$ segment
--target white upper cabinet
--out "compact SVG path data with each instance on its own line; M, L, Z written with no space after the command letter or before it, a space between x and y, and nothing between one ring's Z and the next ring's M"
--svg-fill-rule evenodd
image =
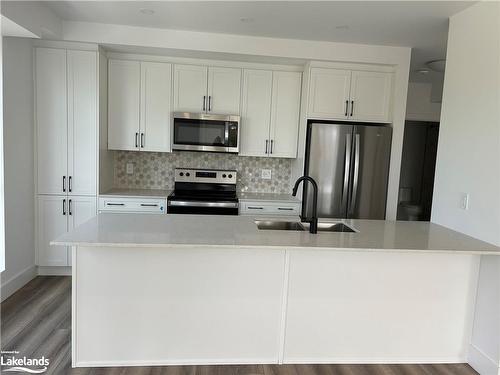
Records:
M172 96L172 64L121 60L109 60L108 83L108 149L119 150L170 152L170 135L171 129L170 125Z
M190 65L174 65L174 111L202 113L227 114L240 115L241 69L236 68L213 67Z
M350 119L358 121L365 121L390 122L391 92L392 94L392 74L383 72L353 71L352 74L350 100Z
M249 156L267 156L269 152L269 132L272 95L273 71L257 70L244 70L243 79L242 112L241 116L240 145L240 155Z
M140 66L140 62L135 61L113 60L109 60L108 81L108 149L121 150L139 150L139 126L140 104L140 81L141 77Z
M348 115L347 109L349 98L351 71L325 68L311 68L310 79L309 102L308 100L309 117L335 119L347 119Z
M97 195L97 190L97 74L97 56L95 52L83 51L67 51L68 101L68 194L73 195Z
M392 72L376 72L313 67L310 71L310 77L308 107L308 117L312 118L355 121L376 122L391 122Z
M240 102L241 80L241 69L231 68L209 67L208 72L208 95L207 112L217 114L225 114L236 115L240 114Z
M68 114L67 110L66 53L65 49L36 48L35 53L36 64L35 71L36 130L37 148L37 189L39 194L65 194L63 182L66 186L67 172L67 126Z
M243 77L242 111L241 120L241 142L240 155L249 156L287 157L296 158L301 92L301 72L254 70L244 70Z
M146 62L141 62L141 103L140 142L141 150L147 151L164 152L169 152L171 149L170 139L171 131L170 125L172 94L172 68L170 64Z
M208 104L207 91L207 66L187 65L174 65L174 107L175 111L192 112L205 112Z
M95 195L97 191L97 53L93 51L80 51L46 48L36 48L35 81L37 156L37 194L68 194Z
M301 73L295 72L274 71L273 74L272 99L270 133L270 141L269 156L295 158L297 153L297 143L299 119L301 94Z

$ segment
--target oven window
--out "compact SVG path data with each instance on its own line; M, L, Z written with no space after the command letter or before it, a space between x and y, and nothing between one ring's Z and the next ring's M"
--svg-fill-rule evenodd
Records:
M174 119L174 144L216 146L225 146L225 133L226 123L223 121L216 121L212 120L208 121L188 119Z

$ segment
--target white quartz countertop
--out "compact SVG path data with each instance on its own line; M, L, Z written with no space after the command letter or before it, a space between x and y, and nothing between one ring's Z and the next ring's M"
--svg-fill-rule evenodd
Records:
M105 213L99 215L52 242L53 245L80 246L163 247L196 246L204 246L224 248L249 248L253 247L275 249L314 249L354 251L447 252L469 254L485 254L500 255L500 248L435 224L424 222L386 221L376 220L345 220L344 222L359 231L355 233L340 233L322 232L314 235L309 232L258 230L254 222L254 217L244 216L179 215L171 214L160 215L144 214L119 214ZM290 216L289 220L299 219Z
M99 195L102 196L124 197L159 198L165 198L169 196L172 190L153 189L131 189L117 188L113 188Z
M290 194L266 193L239 192L238 195L239 200L242 201L248 200L249 201L269 201L290 202L297 203L301 201L298 198L294 197Z

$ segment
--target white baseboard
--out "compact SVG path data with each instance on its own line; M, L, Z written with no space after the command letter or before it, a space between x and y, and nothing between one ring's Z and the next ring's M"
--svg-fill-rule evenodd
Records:
M30 281L37 276L37 266L33 265L20 272L8 281L2 283L0 291L0 301L2 302L22 287Z
M71 276L72 272L71 271L71 266L38 266L38 275L43 276Z
M475 346L471 344L469 348L468 364L481 375L500 375L500 364L495 362L493 359L488 356Z
M466 358L451 356L449 357L410 357L406 358L396 357L341 357L319 358L286 358L283 360L283 364L414 364L418 363L425 364L436 364L459 363L466 363Z

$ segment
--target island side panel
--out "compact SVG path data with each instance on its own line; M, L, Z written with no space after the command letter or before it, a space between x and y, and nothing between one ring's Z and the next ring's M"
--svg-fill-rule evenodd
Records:
M479 257L471 255L445 254L425 254L316 251L290 251L290 263L284 356L284 363L421 363L466 362L468 344L470 340L473 310L478 274Z
M285 250L192 248L96 247L78 247L74 259L74 272L77 276L74 282L74 341L75 367L229 363L277 363L280 343L280 324L282 319L283 285L285 265Z

